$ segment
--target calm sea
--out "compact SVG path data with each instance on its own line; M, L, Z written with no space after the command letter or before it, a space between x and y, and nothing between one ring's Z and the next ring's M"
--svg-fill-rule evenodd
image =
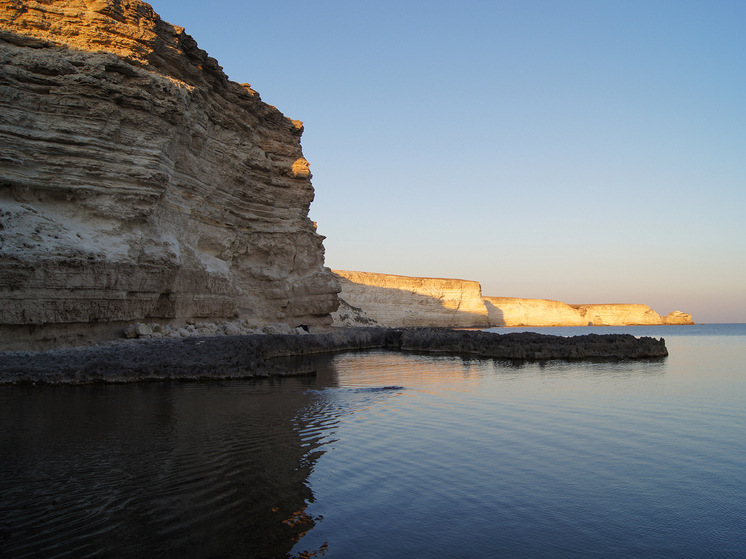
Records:
M642 557L746 557L746 325L740 324L668 327L501 329L495 331L538 331L563 335L622 332L666 338L670 356L662 360L614 363L525 363L376 351L319 356L310 361L319 376L278 380L114 385L0 387L0 557L325 557L329 558Z

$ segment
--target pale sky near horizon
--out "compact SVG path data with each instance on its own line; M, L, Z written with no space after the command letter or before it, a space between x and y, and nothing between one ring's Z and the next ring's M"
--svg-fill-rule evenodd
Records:
M646 303L662 315L674 310L692 312L695 322L746 322L746 91L746 1L633 0L499 1L358 2L294 0L243 2L232 0L154 0L151 4L164 20L183 27L235 82L249 82L263 100L304 123L303 151L311 166L316 197L309 212L325 239L327 267L414 276L462 278L480 281L484 295L552 299L570 303Z

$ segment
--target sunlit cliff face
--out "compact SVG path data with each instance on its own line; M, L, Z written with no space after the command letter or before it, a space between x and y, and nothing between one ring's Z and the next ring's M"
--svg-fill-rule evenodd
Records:
M310 164L305 158L301 157L294 162L292 166L292 173L294 177L311 178L310 168Z
M693 324L691 315L677 311L661 316L645 304L604 304L570 305L559 301L505 297L482 297L480 283L466 280L411 277L361 272L334 270L342 287L340 308L332 315L336 325L364 326L374 324L390 326L455 326L459 327L514 326L553 326Z

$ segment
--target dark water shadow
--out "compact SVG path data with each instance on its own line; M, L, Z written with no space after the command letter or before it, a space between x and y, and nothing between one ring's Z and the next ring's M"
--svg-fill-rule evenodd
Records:
M313 379L284 379L280 381L248 381L28 387L0 387L0 557L290 557L293 546L319 521L305 512L314 495L306 481L316 461L324 452L311 424L320 421L304 411L313 408L313 393L307 390ZM311 556L321 550L308 550L304 556Z

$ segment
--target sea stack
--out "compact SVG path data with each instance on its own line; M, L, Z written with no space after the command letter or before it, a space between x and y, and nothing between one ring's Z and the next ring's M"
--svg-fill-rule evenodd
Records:
M216 62L183 29L161 20L148 4L135 0L57 0L53 2L0 2L0 337L3 350L25 341L70 343L111 333L136 320L175 322L199 319L239 318L257 324L271 322L328 325L337 306L338 281L324 265L323 239L307 215L314 196L309 166L301 151L302 122L287 118L248 85L230 81Z

